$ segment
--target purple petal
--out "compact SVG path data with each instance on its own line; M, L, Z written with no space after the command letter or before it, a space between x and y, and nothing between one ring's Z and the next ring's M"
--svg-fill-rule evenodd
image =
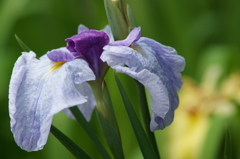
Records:
M71 61L75 59L75 57L65 48L61 48L59 49L55 49L51 51L47 52L47 55L50 60L54 62L58 62Z
M130 33L127 38L123 40L117 41L114 42L109 44L109 45L114 46L129 46L133 43L137 41L138 41L141 36L141 31L140 33L141 28L139 27L135 28L130 32Z
M88 30L84 31L79 34L75 35L70 38L66 39L67 43L68 41L67 49L71 52L75 52L79 54L76 56L82 56L87 61L89 65L92 69L97 77L99 77L100 76L103 62L101 61L100 57L103 51L103 47L109 43L109 38L107 34L103 31L91 30Z
M51 125L53 115L68 107L84 103L88 100L77 90L76 85L86 81L92 80L96 79L92 71L84 60L80 59L76 59L72 61L64 63L64 64L53 71L54 63L44 56L39 61L34 57L36 56L33 52L22 54L17 61L14 68L10 83L9 98L9 109L11 120L11 127L16 143L23 149L27 151L36 151L42 149L46 143Z
M104 47L104 51L101 57L101 59L118 72L124 73L134 78L144 85L148 90L151 96L152 100L151 104L152 114L152 118L150 126L152 131L165 128L166 126L170 125L173 120L174 111L178 106L179 102L177 92L181 87L182 83L180 71L184 69L185 65L185 61L183 57L176 55L176 51L169 47L163 45L151 39L147 38L141 38L136 42L134 44L134 49L124 46L109 46Z

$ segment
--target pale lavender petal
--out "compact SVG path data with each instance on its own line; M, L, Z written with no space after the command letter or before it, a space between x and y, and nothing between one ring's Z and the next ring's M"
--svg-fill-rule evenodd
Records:
M183 57L177 55L175 50L169 47L163 45L155 41L148 38L141 38L136 42L134 44L134 49L124 46L105 46L103 54L101 55L101 59L118 72L124 73L134 78L144 85L148 90L151 96L152 100L151 104L152 114L152 118L151 122L150 127L152 131L165 128L166 126L170 125L173 120L174 115L174 111L178 106L179 102L177 92L181 87L182 83L180 71L184 69L185 65L185 61Z
M130 46L130 45L138 40L139 40L139 39L141 36L141 31L140 33L141 28L139 27L137 27L133 29L130 33L126 39L113 42L108 45L117 46Z
M81 24L78 26L78 34L86 30L89 30L87 27Z
M17 61L14 68L10 83L9 98L9 109L11 120L11 127L16 143L23 149L27 151L36 151L42 149L47 140L52 120L53 115L66 108L84 103L88 100L76 89L76 84L80 84L83 82L96 79L92 71L84 60L78 59L65 63L57 68L53 69L55 63L44 57L40 60L36 59L34 52L24 53ZM82 79L78 79L81 75Z
M33 52L31 51L28 53L24 52L23 54L22 52L22 56L20 56L15 64L14 69L13 69L11 78L9 88L9 109L11 121L11 127L17 122L13 116L16 111L15 102L16 104L16 96L18 92L18 89L20 86L24 76L28 70L29 68L30 63L35 60L36 56L37 55Z
M108 35L109 39L109 43L115 42L114 41L113 35L111 29L109 25L108 25L102 30Z
M61 48L59 49L55 49L51 51L47 52L47 55L50 60L54 62L58 62L71 61L75 59L75 57L65 48Z
M81 94L81 95L85 96L85 97L87 100L88 101L82 104L78 105L77 105L80 110L88 122L89 121L90 121L93 110L96 105L96 101L93 93L91 88L87 82L83 82L83 83L76 86L76 87ZM75 119L75 118L69 109L65 109L61 112L64 112L69 118L74 119Z

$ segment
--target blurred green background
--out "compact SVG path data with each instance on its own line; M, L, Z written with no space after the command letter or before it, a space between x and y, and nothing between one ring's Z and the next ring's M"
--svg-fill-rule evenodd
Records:
M8 87L12 70L14 63L21 54L22 50L15 39L14 34L17 34L19 38L31 48L39 57L50 50L61 47L66 45L65 39L77 33L77 28L80 23L90 28L99 30L103 28L107 25L107 20L104 8L103 0L0 0L0 100L1 104L0 109L0 158L5 159L54 159L65 158L69 159L74 158L50 133L47 144L42 151L28 153L22 150L16 145L10 130L10 121L8 113ZM207 66L215 62L221 65L222 73L220 79L224 79L232 72L238 72L239 68L240 52L240 0L234 0L156 0L125 0L129 3L134 15L137 26L141 26L143 36L152 38L161 43L175 48L181 56L185 57L187 64L185 69L182 74L200 82ZM109 70L106 80L109 87L120 128L124 147L124 152L129 159L134 158L142 158L129 122L113 78L113 71ZM75 141L94 158L100 158L93 145L86 135L76 122L69 119L63 114L59 113L54 118L53 124ZM240 137L236 137L239 131L236 124L240 122L239 115L235 115L232 120L232 136L234 147L234 157L240 158L239 146L238 142ZM120 75L126 89L131 99L137 110L136 90L132 79L124 75ZM168 129L156 132L159 146L163 157L167 158L167 149L164 138ZM101 138L101 133L94 113L91 122L91 124ZM222 140L218 143L222 145Z

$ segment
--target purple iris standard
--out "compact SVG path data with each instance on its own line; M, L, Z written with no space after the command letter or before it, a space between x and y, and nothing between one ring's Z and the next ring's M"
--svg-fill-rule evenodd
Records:
M185 64L185 59L177 54L177 52L172 48L161 44L149 38L141 37L140 27L133 29L126 39L124 40L113 42L108 45L104 47L104 51L101 56L101 59L118 72L126 74L137 80L144 85L149 92L152 100L151 103L152 117L151 121L150 126L151 131L162 129L171 124L173 120L174 116L174 111L178 106L179 102L177 92L181 88L182 84L181 76L180 72L184 70Z
M102 71L106 65L100 58L101 55L103 51L103 47L109 43L109 36L103 31L92 30L88 30L87 28L82 25L79 26L80 33L71 37L65 40L68 42L67 49L75 56L80 57L86 60L96 76L97 79L101 77Z
M56 49L48 52L38 60L35 53L31 51L22 53L16 62L11 77L9 92L9 110L11 121L11 127L16 143L23 149L27 151L36 151L42 149L46 143L52 122L53 115L61 111L63 111L71 117L73 116L67 108L77 105L87 120L90 120L92 111L96 104L96 102L91 88L87 81L97 80L101 75L101 70L104 65L100 58L104 46L109 43L109 37L107 34L109 31L109 26L104 29L108 32L93 30L89 30L81 24L78 30L78 35L74 36L71 38L67 39L69 45L65 48ZM75 45L73 41L77 39L79 40ZM70 46L74 46L71 49Z

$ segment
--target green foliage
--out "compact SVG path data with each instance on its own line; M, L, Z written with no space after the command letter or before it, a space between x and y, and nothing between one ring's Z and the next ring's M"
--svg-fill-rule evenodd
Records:
M139 119L138 119L137 115L134 110L130 101L124 88L116 74L115 75L115 79L117 84L126 110L130 121L133 129L135 133L137 140L141 149L142 153L145 159L146 158L156 159L158 158L155 151L154 150L151 143L150 143L149 139L146 134L141 124Z
M104 137L115 159L124 159L123 149L122 147L122 143L116 118L110 96L106 83L103 84L103 89L101 93L103 94L103 99L100 99L103 101L98 101L98 103L101 102L105 104L102 106L106 108L107 117L105 118L98 109L98 107L96 110L97 116L103 132ZM101 106L102 105L98 105L97 107Z
M70 109L72 113L78 122L81 127L83 128L96 147L99 151L99 152L104 159L111 159L111 158L106 150L99 139L98 138L96 134L91 127L84 117L79 109L75 106L76 107L71 107Z
M109 123L102 115L99 111L96 111L97 113L98 118L102 128L103 134L108 145L115 159L124 159L124 156L122 146L121 139L118 133L113 127L113 126L109 124Z
M21 47L25 52L28 52L32 50L25 44L23 42L16 34L15 37L17 41Z
M79 147L70 139L59 130L55 127L52 124L51 128L51 132L65 147L78 159L82 158L87 159L91 159L91 157L84 151Z

